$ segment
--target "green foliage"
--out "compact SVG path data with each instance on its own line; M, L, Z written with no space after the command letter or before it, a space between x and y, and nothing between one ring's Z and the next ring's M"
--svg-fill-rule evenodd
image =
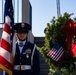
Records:
M65 46L67 35L64 35L63 33L63 29L66 25L69 19L71 19L71 15L73 14L64 13L64 15L59 17L60 18L56 19L55 18L54 16L53 19L52 18L51 23L47 23L47 26L44 31L45 33L45 44L44 45L40 50L42 54L46 59L46 61L49 65L50 67L50 71L49 75L50 75L54 72L58 71L62 72L63 75L67 75L66 74L68 75L72 73L75 69L74 67L74 63L73 63L75 59L76 61L76 58L72 57L70 53L66 48L66 44ZM63 57L60 61L56 62L54 61L50 58L46 56L47 53L50 49L56 42L57 40L60 44L65 50L64 56ZM74 18L74 21L76 21L76 18Z

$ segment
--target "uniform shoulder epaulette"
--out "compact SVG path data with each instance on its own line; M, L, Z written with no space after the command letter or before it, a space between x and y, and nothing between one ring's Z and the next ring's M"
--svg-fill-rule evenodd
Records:
M29 44L34 45L34 44L30 42L26 42Z
M30 42L28 42L27 41L28 45L32 46L36 45Z

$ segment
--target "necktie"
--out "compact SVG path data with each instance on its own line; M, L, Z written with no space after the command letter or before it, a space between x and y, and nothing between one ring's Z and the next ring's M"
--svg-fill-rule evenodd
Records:
M23 47L24 46L22 42L18 44L20 45L18 46Z

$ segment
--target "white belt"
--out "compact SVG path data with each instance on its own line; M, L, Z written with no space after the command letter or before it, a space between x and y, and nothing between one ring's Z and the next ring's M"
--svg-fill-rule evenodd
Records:
M15 65L14 68L14 70L31 70L31 65Z

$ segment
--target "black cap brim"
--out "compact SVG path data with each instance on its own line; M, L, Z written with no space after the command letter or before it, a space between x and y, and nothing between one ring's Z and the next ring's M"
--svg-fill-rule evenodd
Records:
M15 32L24 33L28 33L28 30L18 30Z
M14 30L17 32L29 32L27 31L31 30L31 26L29 24L25 23L16 23L14 26ZM22 25L23 25L23 26L22 27Z

